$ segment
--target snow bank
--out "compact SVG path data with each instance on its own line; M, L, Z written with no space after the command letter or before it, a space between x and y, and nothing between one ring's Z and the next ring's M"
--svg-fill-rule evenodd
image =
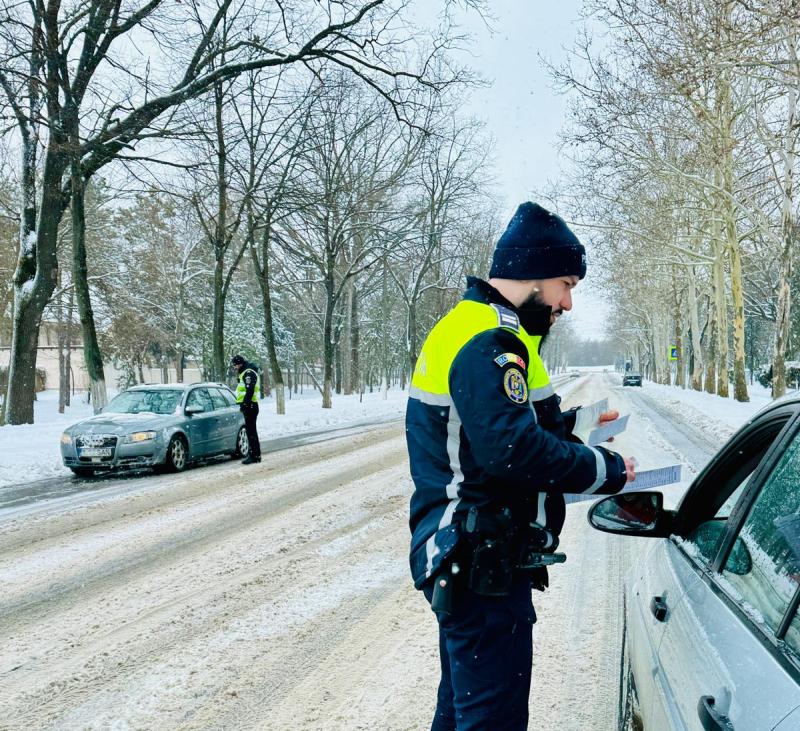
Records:
M772 401L770 392L757 384L748 387L750 401L745 403L739 402L732 398L724 398L713 394L643 381L643 392L656 399L666 408L673 412L682 420L687 421L718 438L721 443L727 441L734 432L760 410Z
M58 414L58 392L46 391L39 394L34 410L35 420L34 425L0 426L0 487L51 477L66 476L72 474L61 464L60 449L60 437L65 428L92 415L93 411L84 394L73 398L73 405L62 414ZM342 427L403 416L408 392L396 389L389 391L385 401L380 392L364 395L361 401L358 396L333 396L333 409L321 409L321 396L314 390L286 399L286 415L277 416L274 396L260 401L258 428L261 440L296 433Z

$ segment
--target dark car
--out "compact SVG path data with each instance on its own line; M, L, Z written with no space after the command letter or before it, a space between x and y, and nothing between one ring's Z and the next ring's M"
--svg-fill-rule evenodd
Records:
M79 476L90 476L96 472L121 468L154 467L172 471L182 471L192 461L222 455L243 456L247 454L248 446L243 417L229 387L218 383L143 385L131 388L119 394L99 414L70 426L61 436L61 451L63 463Z
M628 373L623 376L622 385L625 386L642 386L642 376L637 373Z
M665 509L660 491L634 491L612 496L593 505L588 519L597 530L632 536L647 536L655 539L626 580L622 675L620 685L621 728L660 731L715 729L743 731L796 731L800 726L800 470L800 396L775 401L741 428L700 473L675 510Z

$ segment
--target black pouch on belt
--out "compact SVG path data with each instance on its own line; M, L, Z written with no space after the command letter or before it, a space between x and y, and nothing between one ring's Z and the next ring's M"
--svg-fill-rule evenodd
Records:
M510 592L513 578L514 560L510 544L504 541L485 540L475 547L473 552L468 586L476 594L487 596L507 596Z
M511 511L507 508L478 508L474 506L469 509L462 526L463 534L467 540L469 555L469 575L467 587L476 594L487 596L504 596L510 593L517 556L516 545L516 532Z

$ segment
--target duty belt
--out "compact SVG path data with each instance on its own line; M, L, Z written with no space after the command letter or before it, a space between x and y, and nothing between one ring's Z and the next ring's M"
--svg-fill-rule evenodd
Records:
M515 523L510 508L480 510L473 505L461 523L462 533L466 539L465 544L434 580L432 607L434 611L451 612L453 603L453 591L456 584L466 585L472 592L485 596L505 596L509 594L514 576L522 572L541 573L548 566L565 562L566 554L543 551L544 544ZM546 571L537 586L534 581L535 588L543 589L546 584ZM553 549L556 543L551 541Z

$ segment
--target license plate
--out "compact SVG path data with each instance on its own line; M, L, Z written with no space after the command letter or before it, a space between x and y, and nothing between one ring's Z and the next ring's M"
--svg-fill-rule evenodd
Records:
M80 456L85 457L110 457L112 453L111 448L85 448L80 450Z

